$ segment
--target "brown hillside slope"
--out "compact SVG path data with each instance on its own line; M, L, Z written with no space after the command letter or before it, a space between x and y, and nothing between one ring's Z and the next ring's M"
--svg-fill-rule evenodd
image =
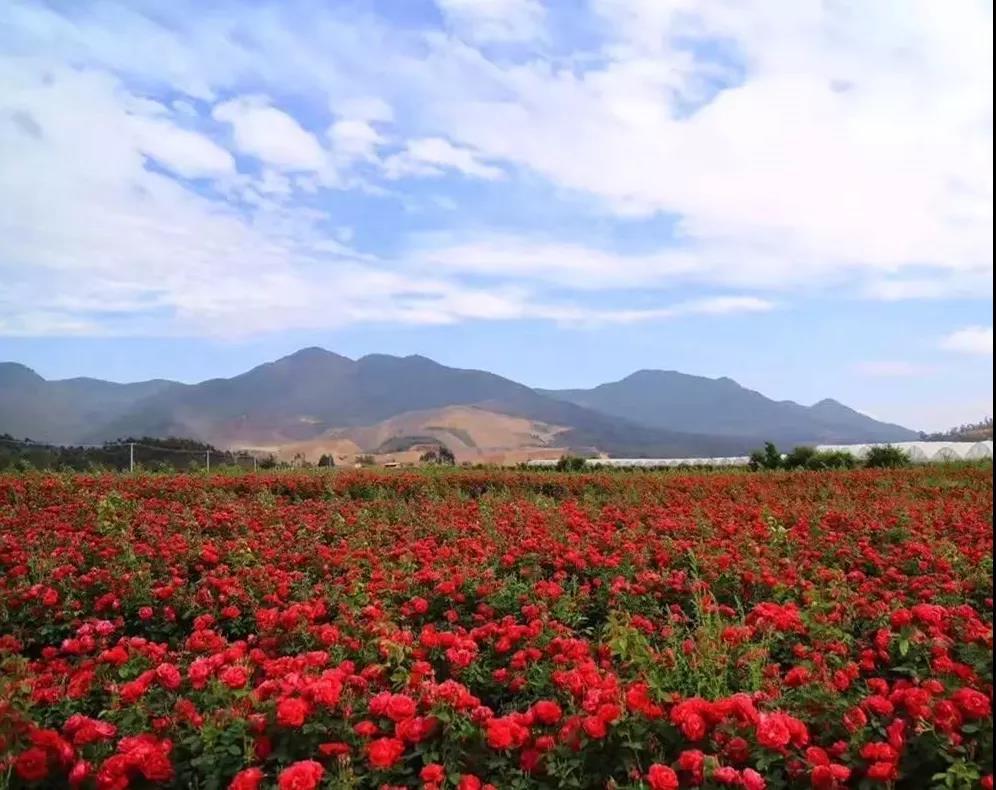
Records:
M497 461L505 454L529 458L532 451L558 451L557 438L566 428L524 418L507 415L472 406L449 406L444 408L407 412L368 426L332 429L315 438L304 441L281 444L280 457L290 458L300 453L306 460L315 461L323 454L330 453L338 459L350 462L357 454L372 453L385 456L398 456L398 460L410 460L412 446L437 443L447 446L454 454L458 462Z

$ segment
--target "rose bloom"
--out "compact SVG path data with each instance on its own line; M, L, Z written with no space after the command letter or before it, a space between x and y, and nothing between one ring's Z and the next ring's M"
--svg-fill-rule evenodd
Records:
M277 703L277 722L282 726L298 728L303 725L309 711L309 707L307 702L300 698L291 697L282 699Z
M895 764L888 762L875 762L867 769L867 777L870 779L885 782L893 782L898 776L898 772Z
M348 743L342 742L326 742L319 745L319 752L324 756L342 756L350 754L351 749Z
M20 754L14 762L14 768L19 777L29 782L39 781L48 775L48 760L46 752L38 747L31 747Z
M605 722L596 716L588 716L582 721L582 726L586 734L593 739L600 739L605 737L607 733L607 727Z
M280 773L278 779L278 790L313 790L318 787L324 773L322 765L314 760L306 760L293 763Z
M519 731L525 728L503 719L489 719L486 724L486 739L489 746L497 750L504 750L513 748L520 744Z
M68 779L70 786L74 788L83 784L89 779L92 769L91 765L85 760L78 760L73 766L69 773Z
M745 768L741 773L741 785L747 790L765 790L766 786L766 782L762 775L753 769L749 768Z
M813 768L811 776L811 786L817 790L831 790L842 786L850 776L850 769L842 765L831 763L818 765Z
M550 725L557 723L560 720L562 713L560 706L555 702L546 700L540 700L533 705L532 710L537 720L543 724Z
M650 766L646 777L651 790L678 790L679 784L677 775L673 769L668 766L656 763Z
M362 737L371 737L379 732L379 727L373 722L366 719L355 724L353 728L354 732Z
M703 752L699 750L685 750L679 755L678 762L678 768L683 771L689 772L695 782L699 783L703 782L705 757Z
M252 767L243 770L236 774L229 785L229 790L257 790L264 777L263 771L257 767Z
M393 694L387 702L385 713L393 721L398 722L410 718L416 714L417 706L415 702L412 698L402 694Z
M424 766L420 773L420 777L424 782L435 783L442 783L445 778L445 770L443 766L437 763L431 763Z
M396 738L385 737L376 739L367 744L366 749L368 760L373 767L381 769L389 768L395 764L404 752L404 743Z
M230 666L225 669L219 674L219 678L223 684L232 689L240 689L244 687L248 681L249 675L246 669L240 666Z
M172 664L164 663L157 667L155 671L156 677L164 688L171 690L175 690L180 687L182 680L182 676L178 668Z
M968 688L961 688L953 694L951 700L960 710L967 719L983 719L992 716L992 703L986 695L974 689Z
M779 750L787 746L791 739L791 733L786 725L779 716L764 715L758 724L756 733L759 744L769 749Z

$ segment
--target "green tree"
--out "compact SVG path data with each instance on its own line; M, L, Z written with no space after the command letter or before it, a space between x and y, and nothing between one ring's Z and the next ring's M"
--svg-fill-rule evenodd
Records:
M784 464L781 453L772 442L766 442L763 449L751 452L748 467L753 470L775 470L784 468Z
M563 455L557 462L556 469L560 471L567 471L572 472L585 470L586 464L586 460L582 457L570 455Z
M870 448L865 458L864 465L869 468L897 468L909 465L911 462L909 455L900 448L890 445L885 445L881 446L874 446Z

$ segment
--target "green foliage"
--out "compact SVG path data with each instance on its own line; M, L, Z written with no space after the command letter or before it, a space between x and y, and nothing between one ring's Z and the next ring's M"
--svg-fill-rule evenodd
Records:
M751 454L748 465L751 470L805 470L816 471L838 469L853 469L859 465L858 459L847 451L820 451L810 446L797 446L784 457L773 443L766 442L763 450L756 450Z
M421 463L444 465L455 465L455 457L451 450L444 445L440 445L439 447L428 451L422 454L419 459Z
M586 466L586 462L584 458L578 456L564 455L557 462L556 469L559 471L568 471L575 472L584 470Z
M850 453L845 451L820 451L813 447L807 446L797 446L783 458L783 469L803 469L817 471L828 469L851 469L856 467L858 463L857 459Z
M911 463L909 455L901 449L890 445L876 446L870 448L864 462L866 467L871 468L898 468L907 466Z
M782 456L775 445L771 442L766 442L764 446L763 450L757 450L751 453L748 465L751 470L776 470L784 468Z

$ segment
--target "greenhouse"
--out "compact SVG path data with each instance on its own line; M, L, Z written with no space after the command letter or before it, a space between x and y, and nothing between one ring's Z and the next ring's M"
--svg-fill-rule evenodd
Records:
M871 448L890 446L903 450L913 462L920 463L990 459L994 456L992 439L980 442L933 442L921 441L886 444L835 444L817 445L816 450L823 452L846 452L861 460L866 458ZM600 458L588 459L587 464L593 466L646 468L692 466L746 466L749 462L749 456L732 456L727 457L673 458ZM527 465L535 467L554 467L558 462L554 460L531 460Z

